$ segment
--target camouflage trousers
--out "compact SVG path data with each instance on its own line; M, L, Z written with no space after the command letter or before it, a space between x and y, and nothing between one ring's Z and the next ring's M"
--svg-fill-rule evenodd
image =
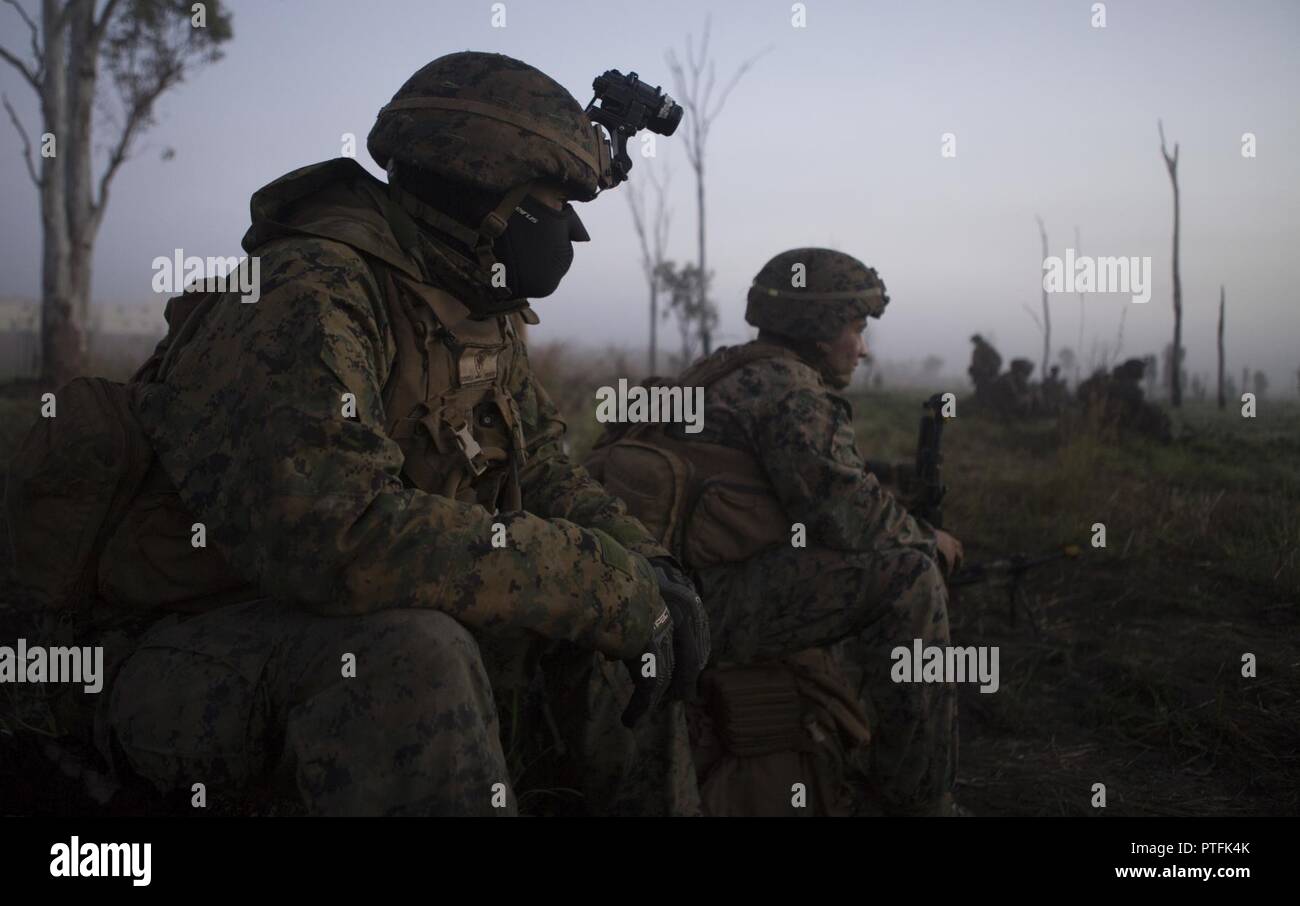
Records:
M490 670L471 631L440 611L400 609L355 616L321 617L265 599L227 606L180 622L170 618L154 626L119 659L96 715L96 739L102 753L165 793L185 792L203 782L208 801L238 802L252 788L293 788L310 813L325 815L513 815L530 811L515 780L523 773L530 788L540 788L538 812L557 796L578 813L692 814L699 811L681 706L663 709L631 733L618 720L632 689L624 667L577 647L519 639L513 663L541 673L528 685L549 699L517 698L517 686L500 702L494 692L494 665L511 662L506 644L492 645L496 657Z
M778 547L740 564L715 567L700 572L712 633L714 659L718 661L745 664L783 657L808 648L831 647L871 720L872 737L866 770L870 788L861 792L890 814L934 814L950 807L957 760L956 688L953 683L895 683L890 679L891 651L897 646L911 647L915 638L927 645L949 645L946 587L938 564L921 552L903 548L868 553Z

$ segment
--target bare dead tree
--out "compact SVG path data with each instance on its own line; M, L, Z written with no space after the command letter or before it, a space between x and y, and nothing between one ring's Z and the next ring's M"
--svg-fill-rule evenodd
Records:
M2 104L22 139L25 168L41 196L42 246L41 366L43 382L57 386L80 373L85 351L85 330L89 310L93 248L107 205L112 181L135 148L141 134L155 123L155 103L164 92L180 83L191 70L221 58L218 45L232 36L230 19L217 0L202 5L202 14L185 0L41 0L40 24L17 0L3 0L25 24L30 40L29 61L0 46L0 58L18 71L40 100L41 136L39 173L30 136L6 95ZM114 127L107 158L96 181L94 171L94 110ZM106 69L114 93L102 88L101 65Z
M1218 365L1217 396L1218 409L1226 408L1225 386L1224 384L1225 372L1224 337L1225 333L1225 309L1226 299L1224 286L1221 285L1219 316L1217 335Z
M1050 360L1050 337L1051 331L1050 314L1048 304L1048 294L1045 283L1041 281L1041 300L1043 315L1042 325L1043 343L1043 354L1040 375L1047 375ZM1047 233L1041 216L1035 215L1040 234L1043 260L1047 259L1049 246Z
M1124 340L1124 332L1129 303L1124 303L1121 312L1121 317L1118 324L1115 347L1111 364L1117 363L1122 352Z
M1076 348L1082 352L1083 347L1083 342L1085 318L1085 295L1081 290L1078 294L1080 304L1078 334ZM1076 224L1074 228L1075 248L1075 252L1076 256L1081 255L1079 227ZM1074 378L1077 385L1079 378L1079 372L1076 364L1074 372Z
M647 201L632 181L624 187L640 248L643 274L647 284L649 296L648 375L657 375L657 350L658 298L661 287L660 266L664 261L671 220L671 211L667 205L668 191L672 172L665 170L662 177L657 167L648 167L646 171L653 198L647 211Z
M1173 344L1176 350L1181 351L1182 299L1179 257L1180 249L1180 200L1177 170L1179 147L1175 142L1172 157L1166 149L1165 138L1162 122L1158 119L1158 127L1161 143L1161 151L1172 183L1174 204L1173 251L1173 302L1175 319ZM1180 369L1175 368L1171 380L1171 406L1180 408L1182 400Z
M675 83L676 95L687 111L683 141L688 161L696 177L697 227L697 269L702 278L699 283L700 298L694 307L697 311L706 312L713 307L708 295L711 276L707 268L705 187L705 156L709 132L734 87L756 61L769 50L770 46L741 63L730 79L715 97L716 75L715 63L709 56L711 17L706 17L703 33L697 51L691 35L687 34L684 63L672 49L666 54L666 61ZM700 338L705 356L711 352L711 328L707 319L700 325Z

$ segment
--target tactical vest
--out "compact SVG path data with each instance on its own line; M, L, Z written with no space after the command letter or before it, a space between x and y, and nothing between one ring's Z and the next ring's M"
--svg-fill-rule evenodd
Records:
M165 381L179 351L187 346L208 311L224 299L220 292L177 295L166 304L168 334L127 385L96 378L78 378L59 391L59 418L39 420L11 459L5 504L22 598L32 609L109 622L158 608L194 614L249 598L258 591L211 546L195 548L191 542L195 520L161 466L133 413L133 398L148 383ZM475 321L463 305L446 292L411 279L369 257L380 284L397 350L382 391L387 432L404 453L402 476L407 486L495 509L521 508L519 473L526 457L521 418L506 384L520 341L515 315Z
M519 409L505 385L519 347L518 326L510 316L474 321L465 306L444 291L383 268L388 317L398 345L395 364L383 391L387 433L403 449L403 477L419 490L482 505L490 511L521 508L521 496L518 476L527 456Z

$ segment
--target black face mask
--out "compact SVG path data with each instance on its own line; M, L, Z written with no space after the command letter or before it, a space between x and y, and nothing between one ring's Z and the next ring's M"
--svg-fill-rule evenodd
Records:
M493 243L493 255L504 267L504 278L513 298L541 298L553 293L571 265L574 253L571 242L589 240L589 235L571 205L567 203L558 211L527 194L515 209L504 232Z

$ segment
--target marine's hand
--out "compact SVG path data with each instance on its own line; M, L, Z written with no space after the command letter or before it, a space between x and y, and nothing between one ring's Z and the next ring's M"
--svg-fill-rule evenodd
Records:
M951 576L960 566L964 556L963 544L953 536L945 531L936 529L935 534L937 546L937 552L946 576Z
M673 629L674 675L669 697L675 699L689 699L694 696L699 675L707 666L711 647L709 621L702 602L691 579L677 567L676 563L666 558L651 559L659 583L660 593L672 616Z
M651 638L646 647L635 659L624 661L634 685L634 692L622 716L623 725L633 727L645 713L658 704L668 690L674 674L674 623L668 606L660 601L660 611L654 616Z

